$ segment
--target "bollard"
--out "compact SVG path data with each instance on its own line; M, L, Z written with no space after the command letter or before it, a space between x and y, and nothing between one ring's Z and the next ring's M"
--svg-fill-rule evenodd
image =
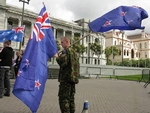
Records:
M89 104L87 100L85 100L83 107L82 113L88 113Z

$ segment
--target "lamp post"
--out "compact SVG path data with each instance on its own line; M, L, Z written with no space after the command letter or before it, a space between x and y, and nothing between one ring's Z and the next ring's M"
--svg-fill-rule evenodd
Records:
M124 39L123 40L124 35L124 31L121 31L122 35L122 67L123 65L123 54L124 56L123 52L124 53L123 49L123 45Z
M22 14L21 25L23 25L24 12L25 4L26 2L28 5L30 0L19 0L19 2L23 2ZM20 42L19 49L20 52L21 48L22 43ZM23 44L24 42L24 35L23 37Z
M102 65L102 44L103 46L102 39L102 35L100 35L101 39L101 54L100 65Z

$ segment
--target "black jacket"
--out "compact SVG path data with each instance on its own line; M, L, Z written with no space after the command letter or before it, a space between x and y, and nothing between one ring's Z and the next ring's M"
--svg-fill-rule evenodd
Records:
M1 58L0 65L1 66L12 66L13 50L11 47L4 47L0 54L0 60Z
M15 61L16 65L15 63L15 68L19 68L20 66L20 65L22 58L21 56L17 56L17 57Z

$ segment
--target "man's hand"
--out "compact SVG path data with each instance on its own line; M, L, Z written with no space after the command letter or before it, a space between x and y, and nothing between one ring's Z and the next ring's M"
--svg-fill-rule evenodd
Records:
M58 57L58 53L57 53L52 57Z

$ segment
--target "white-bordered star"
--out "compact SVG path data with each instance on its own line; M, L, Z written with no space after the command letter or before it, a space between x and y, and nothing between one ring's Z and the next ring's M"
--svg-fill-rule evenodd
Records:
M40 80L35 80L35 86L36 88L37 86L38 90L41 85L39 81Z

